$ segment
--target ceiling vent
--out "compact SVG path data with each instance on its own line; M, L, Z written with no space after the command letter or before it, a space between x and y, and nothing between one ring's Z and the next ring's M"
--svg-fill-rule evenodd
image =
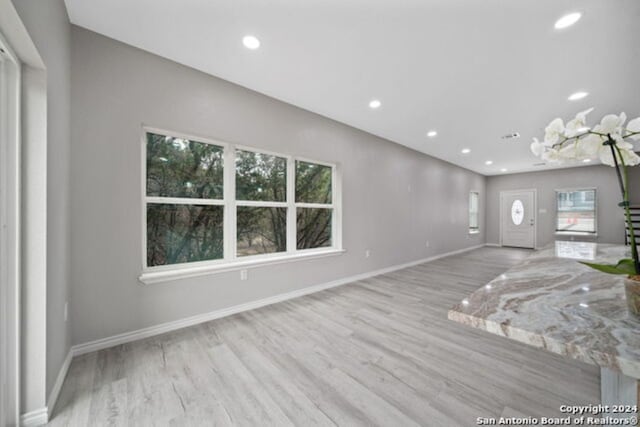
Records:
M520 136L521 135L517 132L513 132L502 136L501 135L501 139L506 140L514 139L518 139Z
M542 162L538 163L534 163L533 166L537 167L541 166L545 166L546 164L545 162Z

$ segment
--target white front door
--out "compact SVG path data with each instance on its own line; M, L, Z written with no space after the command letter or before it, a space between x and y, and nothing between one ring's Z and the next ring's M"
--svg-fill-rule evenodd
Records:
M501 192L501 245L506 246L529 248L535 248L535 235L536 231L535 220L535 190L521 190L515 191Z

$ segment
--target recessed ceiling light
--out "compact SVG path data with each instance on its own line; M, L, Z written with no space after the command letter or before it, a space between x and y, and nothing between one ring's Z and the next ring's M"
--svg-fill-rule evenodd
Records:
M504 172L502 173L509 171L505 168L503 168L499 171Z
M432 138L438 135L437 131L433 130L432 130L427 133L427 136Z
M485 165L492 165L493 163L494 162L490 160L486 160L488 161L485 161Z
M581 92L576 92L572 94L568 97L568 100L573 101L579 100L584 98L588 96L588 92L579 91Z
M381 101L377 99L374 99L369 102L369 107L372 109L376 109L380 107L381 105Z
M242 40L245 47L252 50L258 49L260 46L260 41L256 37L251 35L246 35L248 36L244 36Z
M573 12L575 13L570 13L561 17L561 18L556 21L555 26L556 29L563 29L575 24L581 17L581 13L577 12Z
M461 150L462 155L463 154L467 154L471 152L472 151L468 148L465 148Z
M585 163L587 163L591 162L591 159L587 158L588 159L583 159L584 164Z

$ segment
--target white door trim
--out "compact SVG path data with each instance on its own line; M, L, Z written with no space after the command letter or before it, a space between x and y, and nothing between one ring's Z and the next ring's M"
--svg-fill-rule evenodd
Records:
M499 203L499 245L503 247L503 200L506 195L522 193L523 192L533 192L533 206L534 228L533 237L534 235L534 249L538 249L537 240L538 213L537 206L537 188L529 188L527 189L509 190L505 190L500 192Z
M20 62L4 37L0 33L0 92L7 95L0 99L0 273L0 376L2 380L0 387L0 424L17 425L19 419L20 399L20 283L21 279L20 238L20 190L21 156L20 109L21 83Z

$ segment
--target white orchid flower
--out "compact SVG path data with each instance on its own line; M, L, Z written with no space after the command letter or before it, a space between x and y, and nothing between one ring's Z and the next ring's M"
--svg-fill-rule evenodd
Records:
M599 153L601 149L606 148L611 150L603 145L604 138L598 135L593 134L589 134L584 137L579 139L579 143L583 152L587 154L588 157L599 157Z
M569 138L574 137L584 132L588 129L586 125L586 115L593 111L593 107L577 114L574 119L573 119L567 123L565 128L564 135Z
M603 117L600 124L595 127L599 130L594 129L594 131L607 135L611 135L614 140L617 140L617 136L622 134L623 125L626 120L626 115L623 111L619 116L612 114L607 115Z
M604 143L606 139L598 135L590 134L578 140L577 144L580 146L580 150L589 158L596 157L600 159L603 164L611 166L615 166L613 156L610 145L605 145ZM621 141L616 141L616 146L621 152L626 165L635 165L640 159L633 151L633 145L623 140ZM616 149L616 156L619 156Z
M545 150L541 155L542 160L549 163L560 163L564 160L562 156L560 154L559 150L558 150L554 148L550 148L550 149Z
M585 151L582 145L576 141L565 145L559 149L558 154L558 158L563 161L576 161L585 159L593 157L590 151Z
M619 155L622 155L622 159L625 165L630 166L634 166L640 164L640 158L632 149L626 148L620 148L619 153L616 149L616 156L621 164ZM601 150L599 154L599 158L603 164L611 166L616 166L613 158L613 154L607 145L607 150Z
M532 152L536 157L540 157L543 153L545 149L545 145L538 140L537 138L533 138L533 142L530 146L530 148Z
M565 125L561 119L554 119L545 129L545 139L541 142L535 137L530 147L533 154L550 163L561 163L569 161L583 160L589 158L599 158L604 165L615 166L615 160L628 166L640 165L640 157L635 153L633 144L625 140L625 134L640 132L640 117L630 121L625 128L626 115L624 112L619 115L612 114L604 116L599 124L590 131L586 124L586 116L593 110L592 108L579 113ZM640 133L627 139L640 140ZM610 139L614 140L614 146L605 143Z
M634 133L636 132L640 132L640 117L637 118L632 120L628 122L627 127L626 126L627 131ZM633 135L629 137L630 139L635 140L640 140L640 134L636 135Z
M555 118L545 129L545 135L544 140L545 144L549 146L554 144L558 142L559 137L563 134L564 130L564 124L561 118Z

